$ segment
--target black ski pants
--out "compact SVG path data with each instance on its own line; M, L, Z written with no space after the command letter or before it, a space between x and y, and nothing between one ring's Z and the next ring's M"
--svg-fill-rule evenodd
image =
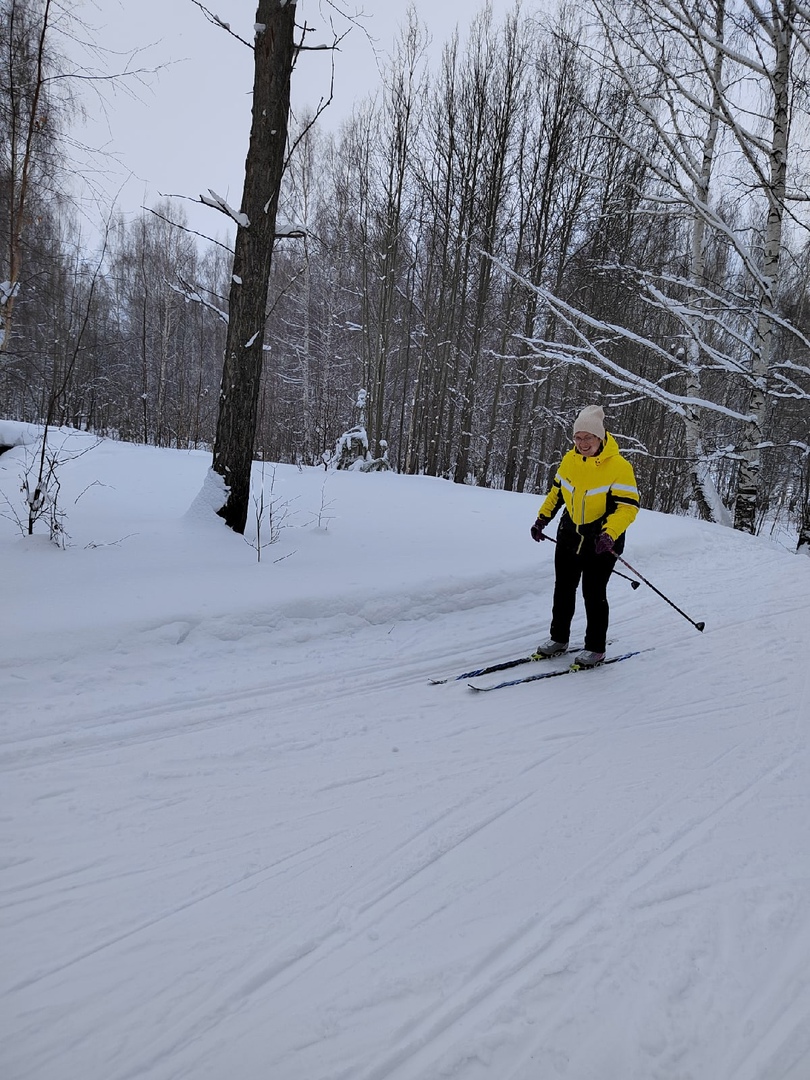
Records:
M560 529L555 550L555 580L550 635L553 640L563 643L569 642L572 621L575 611L578 586L581 580L586 617L585 649L601 653L605 652L609 620L609 606L607 598L607 586L617 558L609 553L596 555L593 541L591 537L582 538L579 534L567 535Z

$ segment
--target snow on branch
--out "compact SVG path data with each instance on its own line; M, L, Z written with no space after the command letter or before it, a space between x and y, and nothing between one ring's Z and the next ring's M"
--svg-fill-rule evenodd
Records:
M303 224L286 220L277 217L275 229L275 237L278 239L306 239L308 234L306 228Z
M656 383L623 367L611 359L601 348L598 339L622 340L632 342L669 364L672 358L670 353L655 342L619 325L595 318L567 303L550 291L519 274L501 260L492 259L493 263L507 275L535 293L569 331L575 340L571 343L519 337L538 357L574 364L592 372L623 390L641 393L659 403L677 415L684 416L687 409L697 406L741 422L750 422L752 417L708 399L672 393ZM595 332L596 340L592 340L583 327Z
M695 326L699 322L709 326L713 325L723 332L735 343L744 348L748 347L749 342L746 336L716 314L701 308L690 305L676 299L661 290L649 279L642 277L641 285L646 289L648 296L641 296L642 301L671 316L681 325L685 336L694 340L704 354L714 362L716 368L741 377L749 382L753 382L742 361L718 349L696 331ZM745 313L741 313L741 317L745 318ZM680 365L685 369L689 365Z
M209 196L201 195L198 200L204 204L219 210L221 212L230 217L239 227L246 228L250 228L250 221L246 214L235 210L227 203L227 201L210 188L209 191Z
M752 419L750 414L744 414L704 398L670 393L644 377L628 371L612 361L593 343L589 341L573 324L569 324L570 329L584 342L581 347L564 343L541 340L522 339L539 356L575 365L589 371L622 390L638 392L662 405L677 415L684 416L687 408L700 407L738 421L748 422ZM626 338L650 346L648 342L634 334L624 333ZM568 322L557 312L563 322Z
M733 310L740 318L755 318L756 314L746 297L728 289L724 295L703 285L697 285L680 275L662 271L655 274L637 268L639 284L645 288L654 299L651 303L667 311L680 321L684 318L689 324L696 319L710 325L715 325L740 345L748 346L748 338L731 327L716 312L727 314ZM676 299L655 285L655 280L672 287L692 292L692 303ZM627 273L628 267L616 262L601 262L594 267L599 273ZM790 324L786 324L784 329L791 330ZM732 361L733 366L738 366L736 361Z
M230 24L208 9L198 0L191 0L201 10L208 21L219 28L225 31L252 50L254 46L232 30Z
M199 291L180 277L178 277L179 285L169 282L169 285L172 290L182 296L189 303L196 303L208 309L218 318L227 325L228 321L228 314L205 298Z
M209 196L201 195L199 201L220 211L233 220L240 228L250 228L250 221L247 215L232 208L225 199L209 188ZM305 239L307 235L306 227L299 223L280 219L276 222L275 237L285 239ZM265 208L269 206L269 201Z
M798 364L793 361L787 360L778 363L774 365L774 370L791 370L810 377L810 367Z

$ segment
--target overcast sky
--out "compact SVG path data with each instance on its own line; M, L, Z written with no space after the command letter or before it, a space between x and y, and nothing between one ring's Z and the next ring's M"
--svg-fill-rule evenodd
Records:
M161 194L196 198L211 188L238 208L249 132L252 57L249 49L206 19L199 7L189 0L86 0L81 13L96 29L98 43L125 56L137 47L143 49L136 63L162 69L133 95L105 92L111 107L103 122L98 110L85 135L90 144L103 143L119 162L104 180L107 189L117 193L118 206L128 214L155 203ZM352 13L363 11L362 28L352 29L335 58L335 92L325 122L335 126L351 112L353 101L374 93L379 84L378 63L383 63L406 16L409 0L367 0L344 9ZM433 39L433 58L458 24L463 35L484 0L411 0ZM330 68L320 54L303 57L296 70L293 85L293 108L313 105L329 93ZM245 40L252 40L257 0L205 0L205 5ZM298 0L298 18L319 30L310 37L311 44L331 41L330 12L337 32L347 27L325 0ZM222 215L190 203L185 204L193 227L224 238ZM513 8L513 0L491 0L497 18Z

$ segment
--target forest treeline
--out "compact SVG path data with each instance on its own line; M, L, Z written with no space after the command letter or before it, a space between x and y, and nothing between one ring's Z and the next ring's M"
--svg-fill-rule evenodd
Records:
M366 427L370 454L400 471L519 491L543 491L581 405L598 401L635 466L645 506L669 512L691 512L753 532L776 520L810 543L810 298L808 72L810 16L795 0L594 0L549 14L517 6L501 20L485 4L466 30L445 43L439 64L427 65L427 28L410 12L376 98L361 103L336 134L307 118L293 119L268 300L256 457L318 465L354 423ZM216 426L231 270L229 250L187 232L180 205L167 201L133 221L112 216L101 244L88 251L68 196L70 96L64 81L41 79L64 63L57 51L37 52L42 0L2 0L1 312L0 413L7 418L71 425L120 438L173 447L211 447Z

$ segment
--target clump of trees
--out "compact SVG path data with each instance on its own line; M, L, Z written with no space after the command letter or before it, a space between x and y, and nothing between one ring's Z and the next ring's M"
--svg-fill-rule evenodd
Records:
M257 352L255 457L319 465L356 421L357 386L364 386L364 454L397 470L522 491L540 490L570 435L570 420L583 403L599 399L633 458L647 505L669 512L689 512L751 532L779 520L810 547L810 373L807 86L808 12L792 0L589 0L588 8L545 14L516 8L498 23L487 5L472 19L468 32L445 43L437 69L426 64L427 29L410 13L377 94L334 134L305 117L291 125L278 214L297 228L276 231L259 338L245 338ZM0 411L8 417L61 423L161 445L213 447L222 418L220 386L234 272L231 253L188 236L177 205L163 205L133 224L112 221L102 257L82 250L67 207L48 198L45 181L28 179L30 213L17 233L6 214L0 223L1 279L14 285L13 321L0 360ZM33 129L29 178L41 177L55 150ZM27 10L32 43L45 0L6 0L2 11ZM4 73L0 90L3 124L22 106ZM13 160L1 156L0 182L11 191ZM12 237L21 237L17 277L8 268Z

